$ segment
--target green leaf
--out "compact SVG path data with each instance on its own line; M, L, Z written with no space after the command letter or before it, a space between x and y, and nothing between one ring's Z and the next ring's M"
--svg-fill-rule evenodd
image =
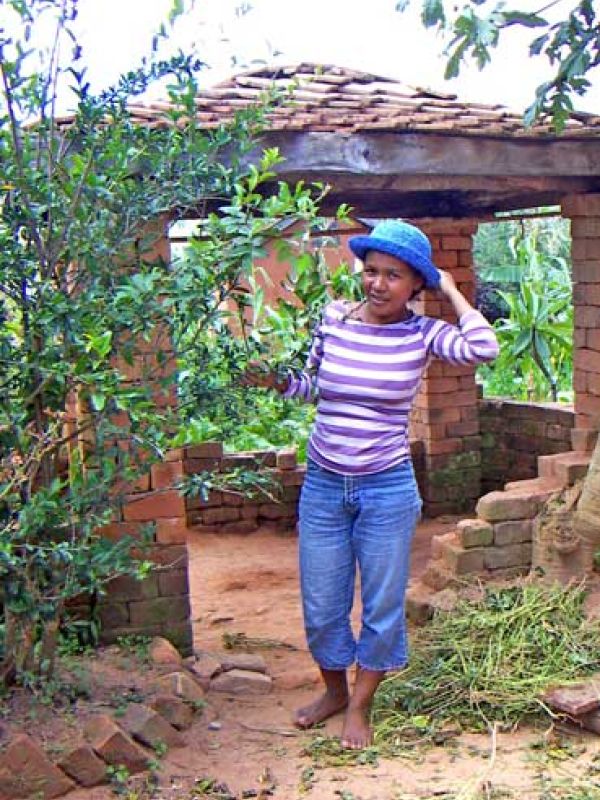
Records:
M106 395L96 392L91 392L90 399L95 410L97 411L101 411L105 408L107 397L106 399Z
M513 10L509 11L502 11L501 16L504 25L511 25L516 24L524 27L531 28L542 27L548 25L547 20L535 13L528 13L517 10Z

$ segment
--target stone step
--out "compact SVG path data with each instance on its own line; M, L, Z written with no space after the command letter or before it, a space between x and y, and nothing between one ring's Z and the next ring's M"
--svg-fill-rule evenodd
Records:
M504 489L508 492L516 492L529 493L533 495L546 494L551 494L565 488L565 482L556 476L541 476L536 478L513 481L506 483Z
M492 523L524 519L531 519L536 516L544 503L555 493L564 488L564 484L556 479L538 479L519 481L508 484L505 491L493 491L480 498L476 506L476 513L478 517Z
M538 472L541 477L553 477L563 481L564 485L572 485L578 480L586 476L591 459L591 453L587 453L579 451L570 451L563 453L539 456L538 459Z

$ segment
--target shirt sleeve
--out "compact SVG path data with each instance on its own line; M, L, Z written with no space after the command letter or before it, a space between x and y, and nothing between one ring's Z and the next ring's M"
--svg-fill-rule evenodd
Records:
M491 361L496 358L499 352L498 342L494 330L488 322L479 311L472 309L461 316L456 326L444 321L425 318L424 334L428 352L441 360L458 365L472 365Z
M297 398L305 402L312 402L316 397L316 379L323 355L323 320L314 331L308 356L304 369L298 373L294 373L290 372L288 378L288 385L282 396L286 398Z

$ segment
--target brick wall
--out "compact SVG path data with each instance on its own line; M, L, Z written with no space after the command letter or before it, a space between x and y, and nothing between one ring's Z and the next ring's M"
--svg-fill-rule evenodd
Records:
M571 451L571 432L575 423L574 409L549 403L525 403L501 399L483 399L478 402L481 433L482 477L481 494L500 489L508 482L537 477L537 457L542 455Z
M423 460L424 472L422 490L425 513L430 516L471 510L480 494L481 468L481 444L474 367L454 366L433 360L427 371L416 400L411 418L411 437L423 441ZM478 227L474 221L439 220L419 221L420 226L431 239L434 264L451 273L462 293L473 303L475 288L475 278L472 259L472 236ZM417 308L417 312L455 322L456 317L449 302L434 293L425 293Z
M575 447L588 450L593 448L600 419L600 194L570 196L562 202L562 215L571 219L573 292L574 312L574 373L573 378L575 393L576 431L573 441Z

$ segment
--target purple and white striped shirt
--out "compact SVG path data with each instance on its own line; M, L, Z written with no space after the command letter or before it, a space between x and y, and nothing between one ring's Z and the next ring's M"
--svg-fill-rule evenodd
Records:
M296 397L308 401L318 398L316 418L308 446L308 455L320 466L341 474L353 475L374 473L392 467L410 457L407 429L408 417L424 371L431 356L459 365L482 363L494 359L498 353L498 344L492 328L478 311L472 310L462 315L457 326L438 319L417 315L398 323L374 325L346 318L348 307L343 301L335 301L326 308L322 321L315 333L305 370L297 376L292 376L284 397Z

